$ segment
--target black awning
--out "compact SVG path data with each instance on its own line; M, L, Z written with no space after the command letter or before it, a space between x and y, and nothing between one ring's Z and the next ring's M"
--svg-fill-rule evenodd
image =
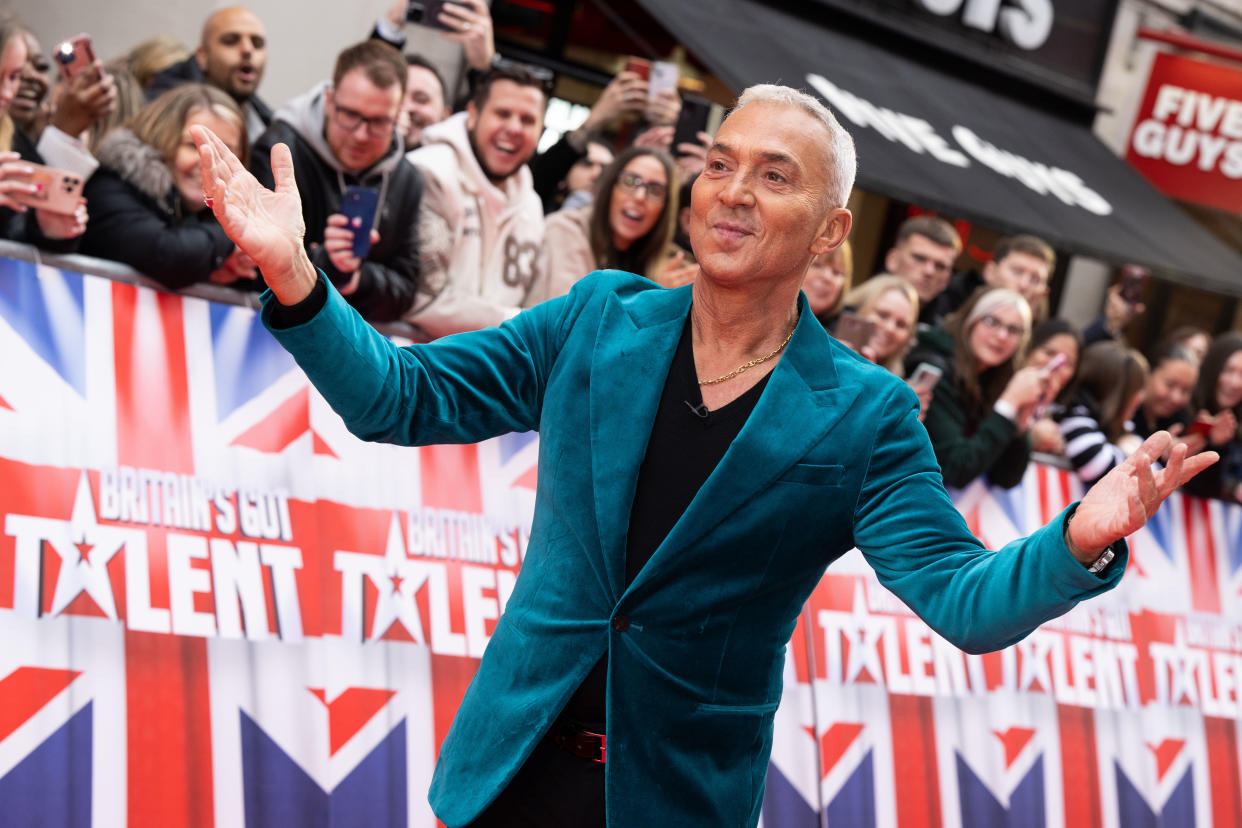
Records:
M831 28L830 14L811 21L751 0L640 0L647 10L732 88L738 91L757 83L781 83L818 93L837 114L858 143L859 187L990 226L1003 232L1032 232L1060 249L1115 262L1144 264L1164 278L1233 295L1242 295L1242 257L1219 241L1112 152L1085 125Z

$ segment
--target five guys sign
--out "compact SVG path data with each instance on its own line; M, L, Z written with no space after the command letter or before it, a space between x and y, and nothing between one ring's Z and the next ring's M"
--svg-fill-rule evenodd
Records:
M1126 159L1157 188L1171 197L1234 212L1242 211L1242 70L1158 52L1127 148Z

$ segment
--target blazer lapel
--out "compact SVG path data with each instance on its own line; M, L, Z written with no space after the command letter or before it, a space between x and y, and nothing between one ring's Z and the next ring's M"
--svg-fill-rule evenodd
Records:
M662 561L693 543L773 483L812 448L849 411L859 389L839 387L828 337L803 302L801 315L796 332L743 428L676 524L631 585L630 591L642 589L644 584L658 578Z
M666 377L692 300L689 286L678 290L648 289L624 298L614 293L606 301L592 359L590 393L590 444L595 507L602 556L614 600L625 590L624 559L629 519L640 466L643 460Z

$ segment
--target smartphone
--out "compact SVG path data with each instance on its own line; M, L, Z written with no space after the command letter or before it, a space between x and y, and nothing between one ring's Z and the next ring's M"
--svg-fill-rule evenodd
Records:
M1147 271L1141 267L1131 266L1126 266L1123 270L1120 286L1120 297L1131 305L1142 303L1144 288L1148 275Z
M943 374L943 369L931 363L923 362L918 365L906 381L913 388L917 391L929 390L935 387Z
M71 214L78 208L85 179L72 172L36 164L27 164L33 171L29 174L13 175L14 178L34 184L37 188L36 193L12 193L14 200L27 206L61 214Z
M875 330L875 324L872 320L863 318L850 311L843 311L838 317L834 333L835 337L855 350L861 353L862 347L868 345Z
M695 144L699 142L698 133L706 131L712 104L706 100L696 95L683 95L682 107L674 131L672 146L674 154L678 154L677 149L680 144L685 143Z
M648 82L648 99L654 99L664 90L676 90L679 76L679 70L676 64L665 61L656 61L651 64Z
M1063 366L1067 361L1067 356L1063 353L1057 353L1041 369L1042 376L1049 376Z
M355 186L347 186L342 199L341 212L349 221L349 227L353 232L353 255L360 259L365 259L371 244L370 234L378 202L378 193L373 189Z
M446 4L451 4L455 0L408 0L405 17L406 22L446 31L456 31L456 29L439 21L440 13Z
M79 74L90 69L95 61L95 53L89 36L85 34L81 34L61 43L54 49L54 59L59 66L62 77L66 83L70 82Z
M627 58L623 71L635 73L645 81L649 81L651 75L652 65L651 61L632 56Z

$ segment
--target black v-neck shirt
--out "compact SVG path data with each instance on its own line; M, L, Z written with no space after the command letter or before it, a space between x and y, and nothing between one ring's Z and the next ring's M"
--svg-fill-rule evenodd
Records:
M709 412L703 404L694 363L690 320L688 315L667 376L639 474L630 514L625 559L626 585L630 584L654 554L722 458L742 428L761 395L770 373L732 402ZM599 726L605 722L607 654L598 662L564 708L563 717L579 723Z

